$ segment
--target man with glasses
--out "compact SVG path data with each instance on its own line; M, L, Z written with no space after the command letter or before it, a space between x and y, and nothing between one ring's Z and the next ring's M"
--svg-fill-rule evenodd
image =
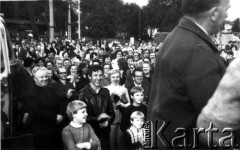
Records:
M111 65L109 64L104 64L103 67L104 74L103 77L102 85L103 87L107 86L111 84L109 74L110 68L111 70Z
M220 57L218 49L215 46L210 36L217 33L227 17L227 11L230 4L230 0L182 0L182 8L184 16L179 23L168 36L167 36L162 45L157 56L150 97L148 112L148 120L155 122L156 120L170 124L164 130L164 141L160 139L157 141L159 149L173 149L186 148L193 149L196 136L193 138L197 118L202 109L211 97L225 72L225 68L224 63ZM175 131L180 128L181 128L190 135L187 138L188 143L186 145L185 140L174 141L175 137L180 136ZM206 142L204 147L198 139L199 145L198 149L212 149Z
M130 93L130 92L132 88L132 87L136 86L141 87L144 89L144 95L143 104L147 104L146 105L148 104L150 89L145 84L141 84L143 83L143 72L142 68L138 68L134 69L134 70L132 74L133 82L134 83L130 83L127 85L124 86L128 89L128 93ZM131 98L130 97L131 103L133 102Z
M58 95L58 96L63 103L63 109L66 110L67 106L67 104L73 100L78 98L77 93L76 93L72 84L68 79L67 81L67 72L65 68L64 67L60 67L57 72L59 77L59 81L58 81L52 85L53 87L56 91ZM65 113L63 122L63 126L67 125L69 122L68 118Z

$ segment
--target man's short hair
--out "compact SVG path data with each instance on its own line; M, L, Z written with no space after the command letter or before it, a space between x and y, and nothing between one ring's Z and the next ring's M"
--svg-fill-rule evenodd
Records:
M129 54L126 58L127 61L130 59L134 60L134 57L130 55Z
M221 2L221 0L182 0L182 10L185 15L187 14L190 15L192 14L193 15L199 14L209 10L214 7L219 5Z
M23 66L26 67L31 67L33 65L34 61L34 59L28 57L24 59L24 61Z
M92 73L93 72L102 71L103 74L103 68L99 65L92 65L90 66L89 67L89 74L91 77Z
M73 116L75 113L76 115L78 111L82 109L87 107L87 105L83 102L79 100L75 100L71 102L70 102L67 106L66 112L68 116L71 121L73 120Z
M130 93L132 95L136 94L134 93L142 92L143 94L144 90L142 87L135 86L131 88Z
M134 69L133 73L132 74L134 78L135 76L135 72L143 72L141 67L138 67Z
M132 121L137 118L144 119L145 118L144 114L140 111L135 111L131 114L130 119L130 121Z

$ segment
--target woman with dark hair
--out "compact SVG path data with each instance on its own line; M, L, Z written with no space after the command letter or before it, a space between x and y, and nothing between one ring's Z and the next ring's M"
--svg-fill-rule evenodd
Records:
M81 64L80 62L79 68L78 70L80 79L79 80L76 91L78 92L82 89L87 85L89 84L90 80L88 77L88 63L84 62L82 62Z
M45 58L40 57L36 59L35 60L34 62L36 66L40 67L44 67L45 60L43 59Z
M118 62L119 59L123 57L123 54L121 50L117 50L114 54L114 58L113 56L114 60L112 60L112 65L113 69L119 69Z
M38 58L37 57L36 52L35 54L35 50L33 46L30 46L28 52L28 57L30 57L34 59Z
M121 58L119 59L118 60L118 67L120 71L120 83L118 84L123 85L125 83L127 76L129 76L130 73L131 75L128 65L127 60L125 58Z
M103 57L103 63L106 64L111 64L112 58L110 54L105 54Z
M57 55L59 55L60 52L58 48L57 49L57 44L54 40L51 44L50 52L51 51L52 51Z

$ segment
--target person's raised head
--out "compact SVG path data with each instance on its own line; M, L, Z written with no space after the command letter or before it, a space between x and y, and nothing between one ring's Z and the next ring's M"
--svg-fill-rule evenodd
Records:
M48 82L48 69L44 67L34 67L32 71L33 77L35 81L36 85L41 86L39 87L47 86Z
M141 119L145 119L145 118L144 114L140 111L134 111L131 115L130 117L130 121L132 121L137 118Z
M131 114L130 119L130 120L132 127L135 127L137 129L141 129L143 125L145 116L144 115L141 111L135 111Z
M99 65L91 65L89 68L89 76L88 76L90 80L90 84L92 87L93 88L100 88L102 82L103 76L103 70L101 66Z
M182 10L184 14L184 16L188 17L195 22L205 29L208 34L211 35L217 33L227 17L228 17L228 13L227 12L230 7L230 0L183 0L182 3Z
M115 85L119 85L120 77L120 71L116 69L113 69L109 71L109 75L111 83L111 84Z
M34 63L34 59L28 57L24 59L24 61L23 66L27 68L32 66Z
M74 119L78 119L76 120L80 123L85 123L86 121L87 113L85 116L83 115L83 117L78 117L79 113L83 114L84 112L86 112L87 105L82 101L78 100L73 100L75 101L70 102L67 106L66 112L68 116L68 117L72 122Z
M89 66L89 72L90 76L92 76L94 72L99 72L103 73L103 68L99 65L93 65Z

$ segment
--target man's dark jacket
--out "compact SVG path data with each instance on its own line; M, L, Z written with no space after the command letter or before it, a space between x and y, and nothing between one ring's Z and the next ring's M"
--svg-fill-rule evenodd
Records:
M160 49L157 57L154 75L153 79L147 116L148 120L154 121L158 120L167 122L170 121L170 123L164 130L163 134L169 143L171 143L173 138L183 134L182 132L175 133L175 130L179 128L183 128L187 129L189 135L188 136L189 143L193 143L193 135L192 131L196 126L196 120L201 110L206 104L214 92L225 71L224 63L220 57L217 49L209 36L194 23L191 20L184 17L180 21L177 27L168 35ZM158 144L159 148L163 149L170 145L164 140L163 140L166 146L162 146L164 145L160 139L157 144ZM181 144L183 140L179 140L180 144Z
M110 126L112 123L115 117L114 109L108 89L104 88L100 88L99 92L97 93L94 91L90 85L89 83L86 87L81 90L79 95L79 99L87 104L87 114L88 112L87 122L91 125L94 130L94 131L101 141L103 138L110 136ZM98 116L102 113L106 113L106 114L111 117L108 119L109 125L107 128L100 128L99 125L99 121L97 120Z

